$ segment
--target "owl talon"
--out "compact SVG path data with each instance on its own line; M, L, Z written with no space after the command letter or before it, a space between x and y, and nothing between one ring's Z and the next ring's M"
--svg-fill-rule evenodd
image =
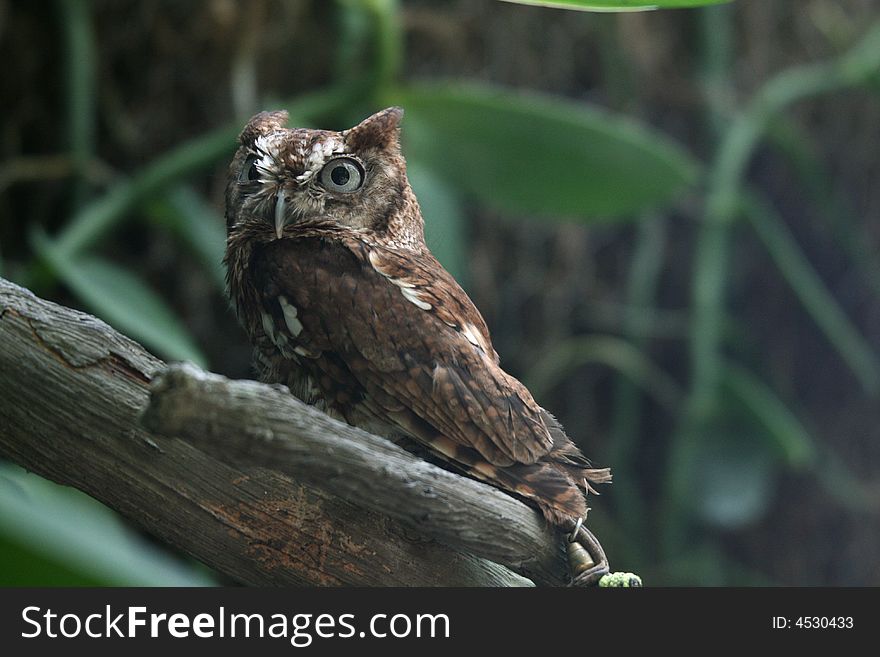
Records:
M594 535L588 530L582 526L582 519L580 519L569 536L568 549L569 564L572 574L571 586L596 586L600 579L609 572L609 566L607 558L601 545Z

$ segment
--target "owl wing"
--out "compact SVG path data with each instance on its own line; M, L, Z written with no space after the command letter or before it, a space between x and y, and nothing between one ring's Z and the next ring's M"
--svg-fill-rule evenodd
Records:
M321 376L336 379L353 376L371 404L380 408L380 413L417 438L426 432L412 431L412 420L426 424L455 444L474 449L495 466L534 463L551 449L553 442L542 411L526 388L500 368L483 319L463 290L429 253L416 254L372 246L350 237L327 239L318 236L274 241L251 261L265 307L271 309L271 321L282 328L288 354L292 350ZM336 381L351 390L351 382Z

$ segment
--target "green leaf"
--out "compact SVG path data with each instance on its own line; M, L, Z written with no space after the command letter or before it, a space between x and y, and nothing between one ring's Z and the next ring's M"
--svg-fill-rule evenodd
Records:
M816 456L814 443L809 433L798 419L783 403L772 390L750 372L732 363L727 363L724 374L724 383L728 391L740 401L773 441L780 454L791 467L799 469L812 464Z
M240 126L227 126L185 143L160 157L154 162L144 167L130 180L124 179L116 183L102 195L79 210L67 223L56 237L57 250L60 256L71 257L83 251L107 233L115 225L130 215L130 211L138 203L151 195L179 182L193 172L234 151L236 134Z
M880 358L872 344L863 337L847 316L799 246L787 226L772 206L757 194L743 194L742 209L771 257L792 289L814 321L859 381L867 394L874 396L880 395Z
M642 351L625 340L614 336L602 335L581 335L560 341L547 351L523 380L536 399L547 398L554 387L579 368L591 364L603 365L619 372L650 395L661 405L672 413L676 412L681 402L681 392L678 385L667 373L652 362Z
M207 361L186 330L161 298L132 273L100 258L86 255L71 257L58 252L52 242L44 235L35 233L32 241L37 252L44 258L60 277L91 311L120 331L139 341L166 359L187 360L205 367Z
M726 3L731 0L652 0L648 2L641 0L503 0L511 3L587 11L607 12L636 11L670 8L689 8Z
M225 270L222 261L225 249L226 235L223 219L215 209L190 187L183 185L170 190L163 198L149 204L147 211L152 217L173 232L200 260L220 290L225 289Z
M547 96L520 93L471 84L437 84L412 87L399 92L394 99L407 110L403 131L406 153L488 205L507 213L604 219L626 217L645 209L665 205L679 197L696 178L698 167L685 151L661 134L633 121L589 105Z
M208 586L214 583L191 566L163 552L120 523L117 515L96 501L73 489L56 485L9 464L0 464L0 564L0 585L5 586Z
M419 201L425 223L425 237L428 245L435 256L443 265L463 285L467 278L465 224L463 211L459 200L447 183L435 175L432 171L417 160L410 159L407 164L407 175Z

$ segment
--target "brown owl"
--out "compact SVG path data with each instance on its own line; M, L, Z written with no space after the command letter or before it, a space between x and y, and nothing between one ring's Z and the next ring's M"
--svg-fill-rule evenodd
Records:
M526 388L502 369L483 318L463 289L431 254L424 240L421 210L409 183L399 143L400 108L389 108L342 132L286 128L287 112L260 113L251 119L239 137L240 146L231 164L226 197L227 245L225 257L229 295L255 348L257 366L264 381L287 384L294 395L349 423L392 440L536 505L549 522L575 537L568 554L586 557L580 543L590 556L572 564L578 581L594 580L608 569L600 547L580 525L587 512L586 495L591 483L610 481L608 469L593 469L553 417L536 403Z

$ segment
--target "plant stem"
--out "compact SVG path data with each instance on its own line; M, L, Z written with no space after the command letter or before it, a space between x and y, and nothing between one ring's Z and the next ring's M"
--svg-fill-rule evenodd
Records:
M614 494L618 521L627 537L627 548L632 551L631 560L638 564L645 562L646 508L639 495L635 474L639 448L639 433L643 406L641 393L631 380L619 375L614 383L613 438L607 462L612 465L615 477ZM664 219L660 217L649 217L639 222L636 248L630 268L627 296L627 308L624 319L624 333L633 346L644 354L648 341L643 325L651 323L651 317L644 317L654 305L658 276L662 266L666 239Z
M661 555L666 562L675 558L682 548L689 517L685 505L693 473L692 457L697 436L696 426L709 416L716 397L701 395L701 386L710 381L714 389L718 386L720 364L714 346L722 339L724 322L723 305L717 297L722 289L727 255L726 234L716 223L706 222L700 231L695 256L692 294L693 314L690 334L691 374L692 381L680 425L672 436L669 451L664 497L661 507ZM699 12L702 53L702 82L708 110L706 128L709 143L716 143L723 128L733 92L729 79L734 56L731 22L733 18L729 7L710 7Z
M365 0L373 14L376 28L376 49L374 67L374 98L382 99L389 95L397 81L404 54L403 36L400 20L399 4L398 0Z
M93 160L95 145L95 99L96 95L95 68L95 40L91 19L91 3L87 0L59 0L60 16L65 37L67 77L67 125L70 153L73 166L73 207L78 209L86 200L88 190L86 170Z
M700 76L702 88L708 109L707 116L707 125L710 139L708 143L713 143L722 132L726 118L732 106L733 91L729 78L734 50L734 39L730 7L711 7L697 13L700 24L700 45L701 59Z

